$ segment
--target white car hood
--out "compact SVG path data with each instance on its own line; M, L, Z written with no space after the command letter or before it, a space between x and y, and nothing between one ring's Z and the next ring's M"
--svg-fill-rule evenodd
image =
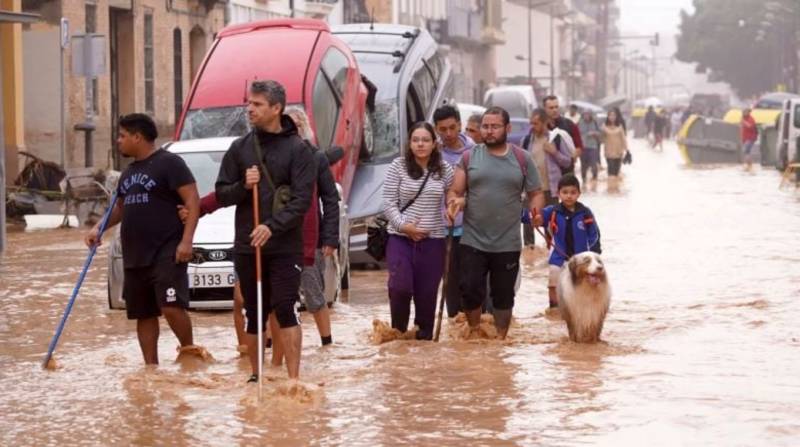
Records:
M198 245L211 244L224 244L233 247L235 231L235 207L220 208L216 211L201 218L196 229L194 237L194 244Z

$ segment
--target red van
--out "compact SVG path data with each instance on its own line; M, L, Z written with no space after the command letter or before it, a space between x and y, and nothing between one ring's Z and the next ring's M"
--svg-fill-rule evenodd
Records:
M341 194L340 209L340 248L330 274L330 278L341 278L341 282L329 293L337 297L340 288L349 288L349 243L350 225L347 208L354 176L361 154L369 154L372 147L371 129L367 107L371 84L363 80L355 58L349 47L330 32L327 22L311 19L280 19L251 22L227 27L218 33L197 73L176 128L175 140L193 140L244 135L249 129L246 110L247 91L250 81L271 79L280 82L286 89L288 106L302 107L306 112L315 135L315 143L322 151L341 146L345 155L331 167Z
M326 22L310 19L282 19L258 21L226 27L218 33L197 74L176 129L175 140L182 140L243 135L249 130L245 104L249 82L253 80L276 80L286 87L288 105L297 105L305 109L316 138L315 144L324 151L336 145L344 149L344 157L332 167L334 176L342 191L344 203L347 203L362 144L368 90L362 82L356 61L348 46L331 34Z

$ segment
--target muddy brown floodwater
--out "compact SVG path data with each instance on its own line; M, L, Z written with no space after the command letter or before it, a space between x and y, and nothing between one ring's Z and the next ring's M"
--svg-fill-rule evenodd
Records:
M446 322L442 342L395 341L378 345L371 343L373 319L388 320L384 272L354 272L349 302L336 304L333 314L334 347L322 349L311 318L303 317L304 343L301 378L309 385L298 394L288 390L284 370L269 370L261 403L254 396L255 386L244 386L249 370L238 354L228 312L192 312L196 342L208 348L216 362L174 362L176 341L164 324L160 345L162 365L156 369L143 368L133 325L122 312L108 310L105 280L106 248L101 249L84 285L56 353L59 369L44 372L39 365L86 255L79 230L10 233L7 252L0 266L0 445L460 445L612 445L616 446L735 445L800 445L800 253L800 194L792 190L778 191L779 175L769 167L747 175L739 167L683 168L673 144L663 153L653 153L637 142L632 167L626 167L624 193L607 196L604 183L581 199L594 210L602 230L604 254L614 293L602 345L576 345L567 341L564 323L544 317L546 272L543 248L525 252L523 279L508 341L458 341L458 325Z

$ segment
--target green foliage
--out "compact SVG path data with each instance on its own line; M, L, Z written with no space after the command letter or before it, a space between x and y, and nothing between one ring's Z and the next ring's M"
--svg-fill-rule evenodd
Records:
M683 62L697 63L697 71L708 74L710 81L727 81L742 98L774 89L776 85L785 80L784 68L793 64L790 47L794 47L795 32L800 6L796 1L788 0L694 0L695 11L693 15L681 11L680 33L677 39L678 49L675 57Z

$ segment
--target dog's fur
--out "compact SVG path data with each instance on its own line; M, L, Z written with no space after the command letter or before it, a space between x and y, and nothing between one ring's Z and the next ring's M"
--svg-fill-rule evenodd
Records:
M567 325L570 340L579 343L592 343L600 341L600 336L609 306L611 295L611 290L601 256L592 252L584 252L572 256L562 268L557 285L558 304L561 314Z

